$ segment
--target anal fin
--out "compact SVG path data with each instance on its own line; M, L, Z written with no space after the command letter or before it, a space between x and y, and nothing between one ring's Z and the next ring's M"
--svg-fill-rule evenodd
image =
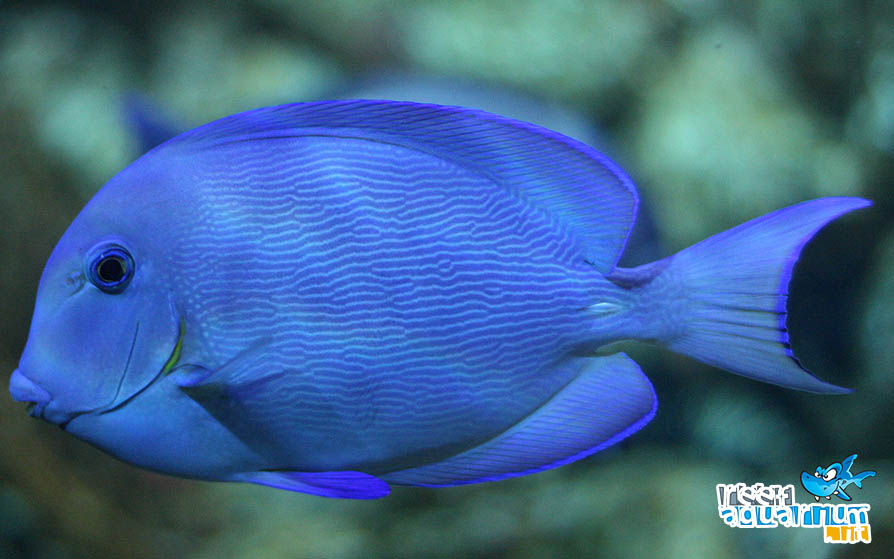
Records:
M657 403L652 385L635 362L622 352L609 356L580 359L582 370L575 379L532 414L496 437L474 448L439 462L380 475L385 481L402 485L448 486L491 481L529 474L563 465L581 459L618 442L642 428L655 414Z
M305 493L313 495L332 498L373 499L384 497L390 493L390 488L388 484L375 476L356 471L313 472L268 471L253 472L240 474L233 477L233 481L253 483L280 489Z

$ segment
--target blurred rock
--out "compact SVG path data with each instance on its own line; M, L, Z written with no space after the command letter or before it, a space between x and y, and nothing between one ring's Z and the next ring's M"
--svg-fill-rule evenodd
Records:
M676 57L662 72L645 95L632 135L640 166L634 174L655 198L658 223L678 249L698 241L706 236L776 209L805 199L831 195L853 195L861 193L861 161L853 146L836 139L823 121L812 114L787 87L782 76L761 57L754 36L740 28L722 25L692 32Z
M621 83L634 75L643 59L650 56L661 56L662 43L659 36L664 14L659 6L628 2L610 2L594 3L569 1L551 2L526 0L515 2L494 1L445 3L415 3L396 16L407 58L427 70L438 73L469 75L482 79L516 85L548 96L578 103L588 108L593 104L595 113Z
M174 114L188 115L193 122L202 123L245 110L315 98L323 91L332 87L341 75L337 61L331 60L298 37L267 35L260 29L252 28L244 13L234 4L183 7L175 16L162 21L157 32L158 55L153 59L148 76L151 87L144 91L156 99L163 99Z
M868 38L872 47L869 52L866 73L866 87L856 102L847 124L851 138L857 143L864 144L891 154L894 150L894 31L889 23L894 15L894 9L889 9L890 14L880 15L875 21Z
M867 374L864 388L880 395L889 395L894 393L894 337L894 230L889 229L884 236L874 268L875 276L866 294L867 306L865 318L860 330L861 339L862 359L867 365L866 370Z
M35 125L35 136L42 149L69 167L76 176L78 189L85 201L128 162L129 149L127 135L114 108L117 95L134 79L124 42L118 29L99 18L87 15L69 8L47 8L24 15L9 16L0 46L0 72L4 77L0 103L23 110Z

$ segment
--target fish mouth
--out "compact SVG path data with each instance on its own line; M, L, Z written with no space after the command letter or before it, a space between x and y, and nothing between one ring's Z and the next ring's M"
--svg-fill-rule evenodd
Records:
M176 339L168 359L153 377L141 387L131 394L121 397L125 378L131 369L135 346L139 337L140 325L136 324L128 355L118 385L112 398L105 404L93 408L68 411L61 411L50 393L30 379L17 368L10 377L10 392L14 400L25 403L27 413L32 417L42 419L58 425L64 430L73 419L86 414L106 414L120 409L162 378L172 372L179 364L186 332L185 320L179 316L172 301L171 305L175 320L179 326Z
M10 394L14 400L25 403L27 412L32 417L42 419L58 425L63 429L76 414L60 412L52 407L53 399L50 393L23 374L20 370L16 368L10 379Z
M104 410L117 408L119 405L115 403L120 393L123 383L131 364L131 360L138 336L139 330L139 323L137 323L126 362L115 393L110 402L91 409L64 411L59 410L54 404L52 395L26 376L17 368L10 379L10 392L14 400L26 403L26 410L29 416L47 421L58 425L64 430L71 420L81 415L98 412L102 413Z
M10 393L13 399L20 402L24 402L29 404L29 411L37 407L42 407L52 400L52 396L46 390L39 386L27 377L17 368L10 378Z

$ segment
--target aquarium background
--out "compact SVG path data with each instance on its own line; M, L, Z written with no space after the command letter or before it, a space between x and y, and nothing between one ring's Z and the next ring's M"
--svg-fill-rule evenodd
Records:
M4 391L0 396L0 558L179 557L214 558L393 557L878 557L894 547L894 111L894 5L884 1L779 2L506 0L421 2L367 1L83 2L5 2L0 5L0 274L0 379L8 379L24 346L40 271L54 244L79 209L102 184L154 142L217 117L266 105L338 97L395 98L474 106L543 124L591 143L620 163L638 184L645 213L624 263L631 265L656 259L755 216L816 196L857 195L874 199L875 207L846 216L824 229L806 249L792 279L789 323L794 349L808 368L825 380L857 389L852 395L833 397L796 392L750 381L645 345L627 347L654 383L659 397L658 415L645 429L616 446L564 468L502 482L439 490L398 487L384 500L366 502L330 500L247 485L197 482L156 475L123 464L44 422L32 420ZM824 545L820 529L732 530L717 516L716 483L795 483L799 503L811 498L799 485L800 472L860 453L854 471L879 471L850 495L871 505L872 544Z

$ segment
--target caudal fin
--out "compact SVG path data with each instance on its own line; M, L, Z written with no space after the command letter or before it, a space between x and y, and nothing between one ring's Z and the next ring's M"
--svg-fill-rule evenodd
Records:
M875 471L870 470L862 472L852 476L851 482L859 488L862 488L862 482L865 478L874 476L878 473Z
M672 338L663 341L669 349L743 376L786 387L820 393L845 393L851 390L824 382L807 371L792 353L786 326L786 302L792 269L804 245L825 224L847 212L868 206L871 202L860 198L834 197L810 201L776 211L709 238L680 252L668 259L666 271L684 289L685 304L675 306L685 315L677 318L681 325Z

